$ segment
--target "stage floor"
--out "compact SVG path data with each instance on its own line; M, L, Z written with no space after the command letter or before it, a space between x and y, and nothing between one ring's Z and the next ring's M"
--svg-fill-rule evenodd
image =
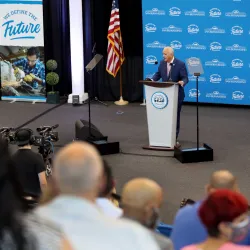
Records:
M148 143L146 112L146 108L136 104L130 104L124 107L119 107L111 103L108 107L98 104L92 104L92 123L99 128L102 133L108 136L110 141L120 141L122 154L104 156L113 168L117 183L117 190L120 191L123 184L132 178L137 177L147 177L155 180L164 188L164 203L162 209L162 220L167 223L172 223L175 214L179 207L182 198L189 197L196 200L201 199L204 193L204 186L207 182L211 173L216 170L223 169L227 169L231 171L236 175L239 182L241 191L246 195L249 195L250 155L250 148L249 143L250 139L249 126L250 120L249 116L250 110L246 108L218 107L200 107L200 140L210 145L214 150L214 162L191 164L182 164L165 152L144 151L141 147ZM71 105L65 104L51 111L30 123L27 127L34 129L42 125L53 125L58 123L60 126L58 129L60 140L57 144L58 148L63 145L70 142L74 139L74 131L75 121L81 119L88 120L88 109L87 105L75 107ZM0 111L1 115L0 126L5 126L18 127L41 113L55 106L49 104L11 103L2 101L0 104ZM187 147L195 145L196 135L196 106L184 105L181 116L181 131L179 139L183 147Z

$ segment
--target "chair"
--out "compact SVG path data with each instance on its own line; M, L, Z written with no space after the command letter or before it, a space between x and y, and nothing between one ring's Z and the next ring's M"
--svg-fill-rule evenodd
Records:
M167 237L170 237L172 232L173 227L170 225L162 223L160 223L157 228L156 231L163 235Z

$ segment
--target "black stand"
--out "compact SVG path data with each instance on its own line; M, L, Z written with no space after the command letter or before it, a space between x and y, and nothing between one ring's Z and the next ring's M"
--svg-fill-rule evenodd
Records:
M199 147L200 142L199 141L199 88L198 79L200 75L200 73L193 73L196 78L196 91L197 89L196 97L196 119L197 117L196 132L197 140L196 144L196 148L189 148L185 149L179 148L175 148L174 153L174 157L180 161L182 163L204 162L207 161L213 161L213 149L205 143L204 142L203 147Z
M90 102L94 102L94 101L99 103L105 106L107 106L109 105L99 100L98 97L95 96L94 98L90 97L93 95L91 94L95 94L95 91L91 88L92 86L91 81L90 81L88 93L88 100L83 102L83 104L85 104L89 103L89 101L90 99ZM95 57L96 55L96 43L95 43L92 50L92 53ZM88 74L90 71L89 72L87 67L86 67Z
M115 154L120 152L119 143L120 142L108 142L108 138L107 136L103 136L101 132L91 123L91 100L90 96L91 84L90 84L88 92L89 97L88 100L88 114L89 112L88 126L86 126L86 122L84 120L76 121L75 126L75 136L76 140L81 140L86 141L90 143L95 146L100 153L102 155ZM90 74L91 72L96 66L102 58L102 56L97 54L90 62L86 67L86 71ZM88 129L85 128L88 127Z

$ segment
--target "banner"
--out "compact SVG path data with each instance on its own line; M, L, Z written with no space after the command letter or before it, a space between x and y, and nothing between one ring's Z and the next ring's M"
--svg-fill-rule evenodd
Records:
M45 63L44 60L44 41L43 18L43 8L42 1L32 0L0 0L0 58L1 74L2 100L9 99L30 101L46 101Z
M204 73L199 79L199 91L197 94L196 83L196 78L189 74L189 82L185 87L185 101L192 102L196 102L196 95L199 94L199 101L205 103L212 103L250 105L250 55L249 51L250 47L250 0L159 0L143 0L143 28L144 50L144 77L151 77L157 70L157 66L154 62L162 60L162 51L165 46L171 46L175 51L175 57L185 62L187 58L192 58L192 64L196 62L198 57L201 61L204 69Z

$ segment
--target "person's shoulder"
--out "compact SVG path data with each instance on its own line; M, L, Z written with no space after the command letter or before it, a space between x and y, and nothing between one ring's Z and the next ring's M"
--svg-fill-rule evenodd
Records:
M180 249L183 250L197 250L198 249L196 245L190 245L186 246Z
M229 242L225 244L219 249L222 250L245 250L250 249L250 246L243 245L239 245Z
M163 59L160 61L160 65L163 65L165 62Z
M193 214L197 214L197 210L199 209L201 202L196 202L196 203L191 205L187 205L184 207L180 209L179 210L176 215L176 219L181 219L185 217L188 217Z
M181 65L185 64L185 62L177 58L175 58L175 63Z
M159 246L161 248L159 249L169 250L173 249L173 245L171 240L168 238L164 236L159 233L157 233L153 231L151 231L151 233L155 239L155 240Z
M115 220L116 227L119 231L120 228L120 233L125 236L126 235L128 236L131 241L132 239L134 243L138 243L138 247L141 246L139 247L147 246L146 250L147 249L159 249L154 237L153 236L150 230L149 230L138 223L129 219L123 218L118 219L120 220ZM141 249L143 248L138 248Z

